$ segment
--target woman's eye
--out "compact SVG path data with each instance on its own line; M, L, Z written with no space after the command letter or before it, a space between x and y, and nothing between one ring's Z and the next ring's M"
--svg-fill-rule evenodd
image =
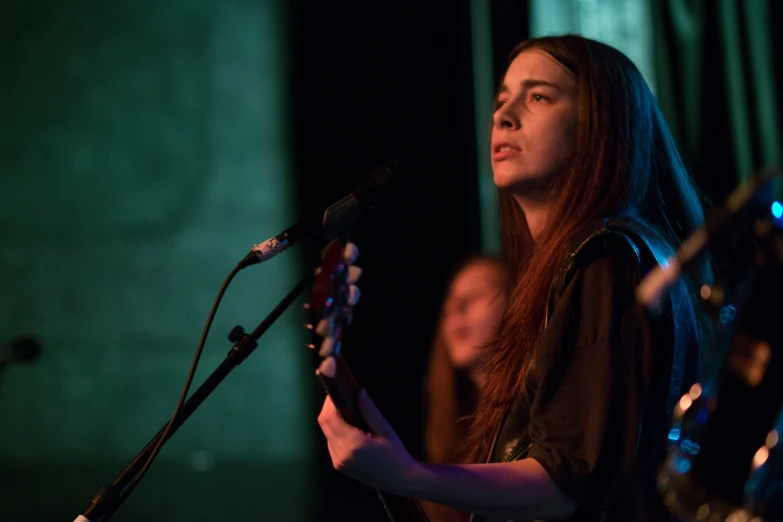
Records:
M532 101L539 102L544 101L547 99L544 95L538 94L532 94L531 97L534 100Z

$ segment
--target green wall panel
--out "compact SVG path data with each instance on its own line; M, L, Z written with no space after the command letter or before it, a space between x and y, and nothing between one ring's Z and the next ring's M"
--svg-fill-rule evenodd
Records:
M8 368L0 383L0 520L72 520L101 483L110 481L157 430L174 408L209 308L224 277L251 246L294 222L293 187L288 155L282 2L233 0L108 3L94 1L29 3L13 0L3 8L1 57L5 71L0 91L0 343L29 331L40 339L45 351L34 364ZM276 516L287 520L307 520L315 413L308 409L309 365L299 332L301 312L292 309L267 333L256 353L238 368L165 448L144 483L114 519L179 520L251 519ZM304 272L293 252L240 273L218 313L196 383L221 361L230 346L224 336L235 323L252 329Z

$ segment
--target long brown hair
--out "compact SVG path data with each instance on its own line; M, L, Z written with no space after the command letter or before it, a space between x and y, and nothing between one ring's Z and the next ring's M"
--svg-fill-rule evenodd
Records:
M517 393L525 393L536 346L545 321L547 296L557 267L567 254L569 240L583 224L602 217L631 218L660 254L667 255L703 222L703 213L697 193L654 98L639 71L627 57L612 47L575 35L533 39L521 43L511 53L509 63L521 52L537 48L549 54L571 72L576 80L578 97L576 146L569 167L552 182L551 193L555 199L550 214L558 216L557 226L546 226L533 243L524 214L509 192L499 189L499 205L503 250L514 284L507 310L501 321L495 353L488 362L488 378L472 426L470 461L486 460L495 433L499 428L507 408Z

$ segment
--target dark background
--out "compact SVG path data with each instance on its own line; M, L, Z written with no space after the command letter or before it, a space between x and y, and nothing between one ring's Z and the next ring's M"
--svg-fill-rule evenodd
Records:
M375 167L390 158L405 160L403 196L387 207L368 214L358 222L353 238L362 251L358 264L364 268L361 284L362 300L346 338L344 352L354 372L414 455L421 458L422 379L446 274L457 259L481 248L476 172L474 101L469 2L422 2L366 3L360 14L353 8L330 3L316 4L301 1L292 11L291 79L294 157L300 177L300 201L305 209L323 209ZM322 444L318 494L318 520L382 520L383 512L374 491L333 472ZM525 23L518 23L516 41L525 37ZM516 19L523 15L525 7L517 2Z

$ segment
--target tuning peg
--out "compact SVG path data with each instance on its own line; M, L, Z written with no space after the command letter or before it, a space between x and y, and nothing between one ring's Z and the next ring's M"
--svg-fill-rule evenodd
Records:
M315 329L315 333L323 337L329 337L331 333L332 329L331 325L329 320L325 319L321 319Z
M314 350L315 349L315 345L313 344L305 344L306 348Z
M303 304L303 308L306 310L310 310L312 307L312 305L308 302L307 302Z
M361 296L361 293L359 289L356 285L349 285L349 291L348 304L352 306L356 304L359 300Z
M336 374L337 368L336 360L330 356L323 360L316 371L316 375L322 375L330 378L334 378Z
M324 339L318 352L321 357L325 357L329 356L333 353L335 344L334 338L328 337Z
M305 323L304 325L303 323L303 328L307 329L312 331L314 327L313 326L311 323Z
M355 284L361 276L362 269L353 265L348 268L347 283L350 284Z
M358 247L353 243L349 243L346 244L343 255L344 260L351 264L355 262L358 257L359 253Z

